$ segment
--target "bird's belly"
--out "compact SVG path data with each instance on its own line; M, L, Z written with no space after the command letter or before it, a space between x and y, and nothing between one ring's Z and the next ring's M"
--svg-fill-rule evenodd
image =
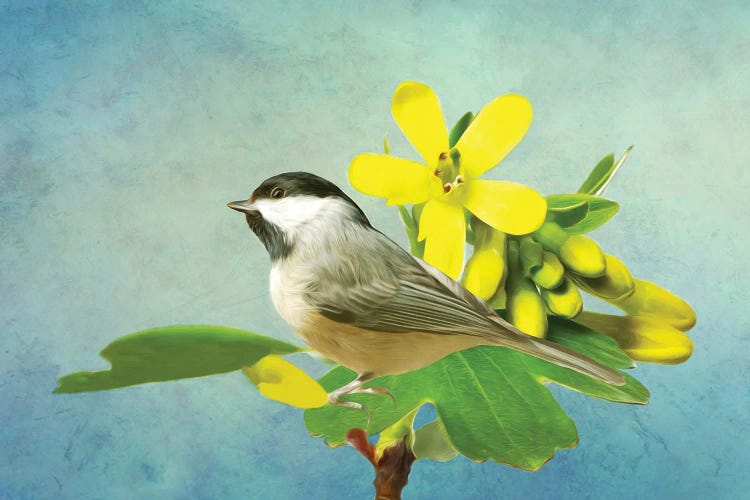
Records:
M309 345L326 357L359 373L372 373L377 376L398 374L416 370L437 361L454 352L476 346L483 343L479 338L462 335L443 335L423 333L394 333L370 331L336 322L326 318L318 313L312 313L296 332Z

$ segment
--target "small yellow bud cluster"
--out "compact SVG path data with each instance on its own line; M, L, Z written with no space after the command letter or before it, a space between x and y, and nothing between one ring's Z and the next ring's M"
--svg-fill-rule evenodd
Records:
M532 234L518 237L508 237L473 218L475 252L466 266L462 281L466 288L496 309L505 309L506 318L520 330L537 337L546 337L548 325L548 314L573 320L611 337L635 360L660 363L680 363L692 354L692 343L685 334L696 322L695 312L685 301L653 283L634 278L622 261L603 252L596 242L584 235L568 233L554 222L548 221ZM621 308L628 316L614 316L583 311L583 301L580 290Z

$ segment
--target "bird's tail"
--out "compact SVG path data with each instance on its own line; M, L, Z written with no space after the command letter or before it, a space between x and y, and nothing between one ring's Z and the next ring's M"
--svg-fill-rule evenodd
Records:
M503 330L501 334L488 339L491 344L510 348L552 363L573 370L615 386L621 386L625 384L625 378L621 372L603 365L589 358L561 345L525 334L506 321L499 317L495 317L491 318Z

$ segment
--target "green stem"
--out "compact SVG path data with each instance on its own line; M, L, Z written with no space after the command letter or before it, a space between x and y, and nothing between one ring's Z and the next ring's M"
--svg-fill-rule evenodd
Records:
M377 445L378 448L384 448L399 440L405 439L410 449L413 445L414 441L414 431L413 427L415 418L419 408L416 408L410 412L409 412L396 422L381 432Z
M523 236L520 240L520 266L525 277L529 277L534 270L542 266L543 260L543 254L542 245L529 236Z
M409 241L410 249L410 254L420 257L423 251L423 247L418 240L418 225L414 218L403 205L398 205L399 214Z
M553 252L559 255L560 249L570 236L567 232L566 232L557 224L550 222L545 222L537 231L533 233L533 238L540 243L541 243L544 248Z
M478 249L484 246L487 239L490 233L491 229L488 225L472 215L470 225L474 235L473 246Z

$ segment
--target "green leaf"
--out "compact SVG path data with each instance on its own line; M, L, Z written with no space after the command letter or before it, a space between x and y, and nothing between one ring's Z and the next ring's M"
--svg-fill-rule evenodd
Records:
M452 148L458 141L473 119L475 115L470 111L462 116L455 124L451 130L449 134L449 148Z
M580 187L577 192L581 194L586 194L598 196L602 194L611 181L617 173L628 157L633 148L632 144L615 163L614 158L613 152L601 159L591 172L588 177Z
M561 211L579 206L583 203L588 204L588 210L584 218L577 222L563 229L570 234L582 234L587 233L603 225L613 217L619 209L619 204L613 201L595 196L584 194L557 194L547 196L548 209Z
M546 221L554 222L561 227L570 227L584 220L589 211L589 204L587 200L581 200L580 202L559 208L552 208L548 206Z
M310 434L324 437L330 446L345 444L347 430L361 427L372 435L384 429L427 401L433 404L453 447L468 458L479 461L492 460L529 470L536 470L552 457L557 449L570 448L577 444L578 438L574 423L561 408L543 382L548 381L600 398L617 402L644 404L648 401L648 390L626 373L626 385L613 386L578 373L506 348L481 346L453 354L418 371L376 379L367 385L388 388L398 401L397 407L388 397L365 394L350 396L351 400L364 404L371 413L370 426L363 412L337 406L326 406L305 412L305 421ZM572 322L550 317L549 338L613 368L629 368L633 363L610 338ZM356 375L346 368L338 367L325 374L319 381L328 392L352 380Z
M604 183L609 176L614 165L614 153L610 153L600 160L591 172L587 178L578 189L577 193L586 194L594 194L598 188Z
M110 362L112 369L100 371L79 371L60 378L58 387L53 392L66 393L105 390L147 383L198 377L234 371L253 364L269 354L288 354L302 351L303 349L276 339L233 328L203 325L177 325L146 330L121 337L101 351L101 356Z
M427 459L440 462L446 462L452 460L457 456L458 452L452 445L440 420L437 419L414 431L414 442L412 450L417 459Z

